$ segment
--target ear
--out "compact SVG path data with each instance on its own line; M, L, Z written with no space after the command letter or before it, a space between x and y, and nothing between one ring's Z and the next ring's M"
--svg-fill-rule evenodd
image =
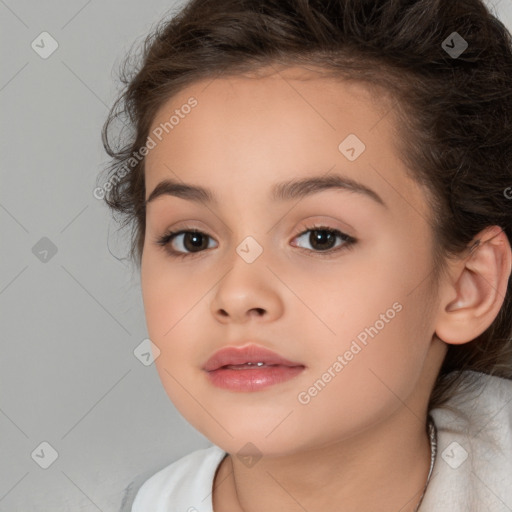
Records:
M444 282L440 287L440 309L436 322L436 334L440 339L449 344L462 344L473 340L485 331L492 323L500 311L506 295L508 283L512 270L512 251L507 236L499 226L492 226L481 231L474 239L476 243L470 253L455 263L450 263L449 282Z

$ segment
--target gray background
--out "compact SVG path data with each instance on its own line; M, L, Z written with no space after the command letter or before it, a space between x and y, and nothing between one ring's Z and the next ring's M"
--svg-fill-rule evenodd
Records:
M154 365L145 366L133 353L147 336L138 274L126 259L128 231L119 232L104 203L93 196L97 176L108 160L101 143L100 130L117 92L116 69L133 43L140 42L157 21L182 3L162 0L129 1L55 0L43 2L25 0L0 0L0 46L2 50L0 83L1 133L1 170L0 219L2 234L0 289L1 339L0 380L0 512L120 511L125 488L133 482L122 510L129 510L133 495L144 480L161 468L193 450L212 445L182 418L164 392ZM512 31L512 0L493 0L497 15ZM58 49L45 60L30 46L34 40L47 50L51 41L37 37L46 30L58 43ZM52 448L59 455L47 469L40 466L51 461Z

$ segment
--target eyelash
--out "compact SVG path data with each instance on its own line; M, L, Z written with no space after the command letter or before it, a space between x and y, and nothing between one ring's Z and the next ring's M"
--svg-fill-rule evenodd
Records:
M316 251L308 249L298 248L311 253L319 254L325 257L332 257L336 256L338 252L352 249L354 244L357 242L357 239L338 230L330 228L326 226L320 226L314 225L305 228L302 232L295 236L294 238L300 237L310 231L325 231L338 236L345 242L341 246L323 251ZM194 257L204 252L204 250L193 253L185 253L173 250L167 247L174 238L180 234L193 233L197 233L211 238L210 236L194 228L185 228L178 231L168 231L163 235L156 238L155 243L160 246L164 247L170 256L178 259L188 257Z

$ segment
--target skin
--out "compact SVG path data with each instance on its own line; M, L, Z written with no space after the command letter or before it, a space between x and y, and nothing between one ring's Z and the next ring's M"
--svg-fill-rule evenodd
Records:
M194 83L166 102L155 116L152 129L164 122L193 95L199 103L146 157L146 199L160 180L169 178L210 188L218 198L218 206L166 195L149 202L140 278L149 337L161 352L154 362L167 394L186 421L229 454L217 469L212 498L215 512L278 510L288 512L376 510L412 512L421 496L430 465L430 447L425 428L428 400L448 345L472 341L492 323L501 308L511 267L511 250L505 235L496 226L480 233L481 244L471 255L451 262L446 277L435 287L432 278L432 245L425 191L408 178L396 147L396 121L386 95L374 95L363 85L324 78L310 70L291 68L263 76L228 77ZM298 377L256 392L234 392L212 386L201 367L216 350L229 345L245 345L251 340L307 367ZM342 190L325 190L300 200L277 202L268 198L272 185L278 181L336 173L354 178L381 195L386 207L362 195ZM403 307L308 404L299 403L297 394L311 387L365 328L373 325L396 301ZM168 230L179 231L187 226L208 235L208 249L182 258L174 258L154 241ZM305 229L315 223L356 237L353 247L330 254L314 248ZM348 134L355 134L367 147L355 161L349 161L337 148ZM235 250L250 235L264 250L250 265ZM261 458L249 468L236 454L250 441ZM175 250L191 254L181 235L172 242Z

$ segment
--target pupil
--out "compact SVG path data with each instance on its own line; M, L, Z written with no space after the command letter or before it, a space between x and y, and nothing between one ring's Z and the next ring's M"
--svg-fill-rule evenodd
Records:
M311 230L310 241L312 247L322 249L328 249L332 247L326 247L322 245L330 242L336 241L335 240L334 234L325 230ZM321 245L318 248L318 242Z
M202 235L198 233L191 232L189 233L185 233L184 241L184 245L187 250L192 252L197 249L202 249L207 248L207 243L205 246L205 241L206 237L202 237ZM191 241L191 246L186 242Z

